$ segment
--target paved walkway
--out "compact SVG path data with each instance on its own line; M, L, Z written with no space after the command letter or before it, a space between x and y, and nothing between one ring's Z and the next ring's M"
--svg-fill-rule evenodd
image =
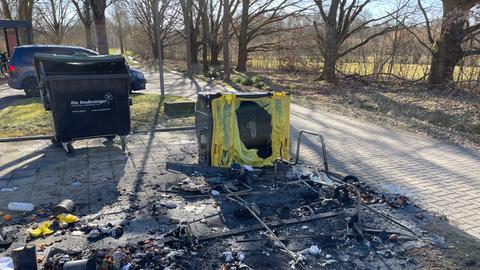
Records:
M413 202L426 208L448 216L451 222L468 233L480 239L480 152L446 144L434 139L416 136L409 133L334 114L311 110L293 103L291 120L292 128L292 146L295 146L294 140L299 130L306 129L322 133L326 140L331 169L355 175L376 187L405 194L411 198ZM190 82L187 78L175 73L166 73L166 93L195 98L195 91L211 89L209 85L203 82ZM0 154L0 178L6 177L7 167L11 169L11 161L27 161L35 157L26 152L13 151L5 152L5 144L2 144ZM301 155L303 159L321 164L319 144L316 138L306 137ZM158 81L156 74L146 73L149 84L147 92L157 92ZM19 171L28 178L31 171L27 169Z

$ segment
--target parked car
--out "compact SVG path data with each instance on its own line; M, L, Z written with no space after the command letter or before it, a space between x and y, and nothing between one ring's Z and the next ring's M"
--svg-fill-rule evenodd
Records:
M39 86L35 77L35 69L33 63L33 55L36 53L45 53L61 55L98 55L98 53L94 51L85 48L73 46L53 45L25 45L16 47L8 67L9 71L8 85L12 88L17 89L23 89L26 95L32 97L40 95ZM130 91L142 90L146 88L146 80L143 73L138 70L129 68L132 79L131 87Z

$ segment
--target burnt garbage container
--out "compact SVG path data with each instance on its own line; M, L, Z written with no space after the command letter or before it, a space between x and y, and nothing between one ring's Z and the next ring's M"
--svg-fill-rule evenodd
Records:
M125 136L130 133L130 103L129 92L131 81L128 68L122 56L69 56L46 54L34 54L34 62L38 81L41 87L41 94L44 108L52 112L55 133L52 139L52 143L61 144L67 153L74 152L72 141L81 139L103 137L111 141L118 135L121 139L122 149L125 150Z

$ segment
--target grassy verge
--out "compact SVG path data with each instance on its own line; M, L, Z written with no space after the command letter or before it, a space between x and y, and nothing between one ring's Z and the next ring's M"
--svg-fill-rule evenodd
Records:
M39 98L24 98L16 101L6 108L0 110L0 138L10 137L40 135L49 135L54 133L51 112L45 111ZM180 118L170 118L163 113L163 101L179 101L185 98L174 96L168 96L162 101L159 95L151 94L132 94L133 104L131 107L131 123L133 131L146 131L152 128L159 127L166 127L190 125L194 123L193 115Z

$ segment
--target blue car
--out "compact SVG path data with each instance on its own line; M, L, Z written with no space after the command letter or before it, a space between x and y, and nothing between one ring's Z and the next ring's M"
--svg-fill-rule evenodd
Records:
M9 71L8 85L12 88L17 89L23 89L28 97L35 97L40 96L39 86L38 85L35 76L35 69L33 63L33 55L36 53L45 53L61 55L98 55L97 52L85 48L74 46L52 45L25 45L16 47L8 67ZM130 92L140 90L146 89L146 80L143 73L137 70L130 68L130 74L132 78L132 82Z

